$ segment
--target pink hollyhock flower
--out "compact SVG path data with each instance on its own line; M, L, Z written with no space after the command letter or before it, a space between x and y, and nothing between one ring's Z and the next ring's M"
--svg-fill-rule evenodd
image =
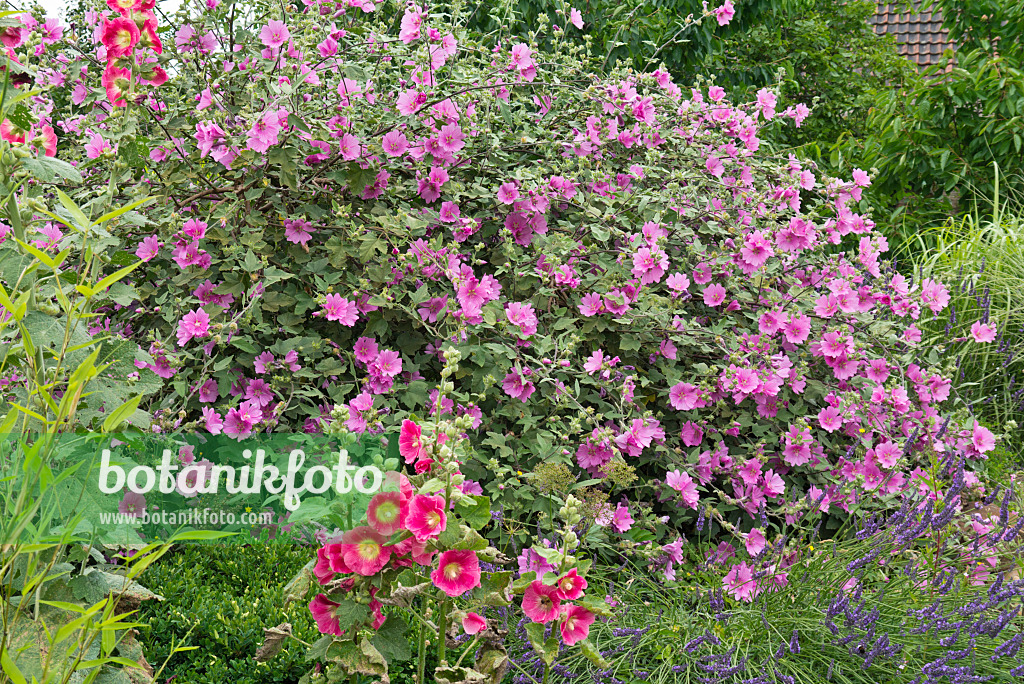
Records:
M973 427L971 440L972 444L977 451L982 454L995 448L995 438L993 433L988 429L983 426L976 420Z
M885 359L874 359L869 363L869 367L866 372L867 377L871 380L877 383L884 383L891 373L887 362Z
M699 494L696 484L688 473L684 473L678 470L669 471L666 475L666 484L671 488L682 494L683 501L690 509L696 509L699 499Z
M762 552L766 545L766 539L761 529L755 528L748 534L745 540L745 547L747 551L752 557L756 556Z
M331 566L331 561L327 554L326 547L319 547L317 550L317 559L312 570L313 574L321 585L326 585L334 578L336 573Z
M392 553L392 548L384 545L386 538L369 526L359 526L345 533L342 540L344 561L353 573L365 576L371 576L380 571L388 562Z
M408 512L408 501L401 496L400 492L384 492L375 495L371 500L367 510L367 521L371 527L382 535L388 537L400 529L403 521Z
M402 424L399 440L399 445L400 455L404 457L406 463L411 464L417 461L428 457L428 453L422 442L422 431L421 426L410 420L406 419Z
M201 307L188 313L179 321L177 332L177 339L179 346L184 347L186 343L193 339L206 337L209 333L209 327L210 317Z
M730 571L723 580L723 586L728 593L738 600L749 602L753 600L756 587L751 568L744 562L738 564L733 565Z
M123 515L137 518L142 516L145 512L147 503L145 498L142 494L130 491L126 491L118 506L118 512Z
M985 343L994 341L997 336L997 330L995 327L977 320L971 327L971 334L975 341L979 343Z
M922 281L921 301L927 305L934 313L938 313L949 303L950 297L947 288L941 283L927 278Z
M536 623L547 623L557 618L560 612L560 600L557 587L547 585L535 579L527 588L522 599L522 609L526 616Z
M460 217L460 209L457 203L446 201L442 203L439 213L440 220L447 223L457 222Z
M123 95L129 91L131 80L131 71L127 69L115 66L115 62L109 62L102 75L101 80L101 84L105 89L108 99L113 106L118 107L124 107L128 105Z
M562 620L559 627L563 642L570 646L586 638L589 634L589 629L595 620L595 616L592 612L581 606L570 605L562 612Z
M557 580L556 585L558 598L561 600L576 600L582 597L588 585L587 581L578 575L577 570L574 568Z
M143 239L135 253L138 258L145 262L151 260L157 255L162 244L159 241L158 236L154 234Z
M706 305L716 307L720 305L724 302L726 295L726 290L722 285L715 283L706 287L703 292L703 299Z
M271 20L268 24L263 27L260 33L261 42L267 47L272 49L281 47L290 38L290 33L285 23L279 20Z
M108 62L124 57L130 54L141 36L140 30L134 21L125 17L116 17L115 19L105 22L101 35L101 41L105 48Z
M326 295L323 311L325 318L330 321L337 321L343 325L350 327L354 325L358 319L358 308L356 304L344 298L337 294Z
M330 569L333 573L348 574L352 574L352 570L346 564L344 558L344 553L347 547L342 543L327 544L324 548L324 555L328 561Z
M633 266L630 273L641 279L641 284L646 285L659 282L669 264L668 256L658 248L641 247L632 257Z
M340 621L335 612L340 604L330 600L323 594L318 594L308 605L310 611L321 633L330 635L341 636L343 632L340 627Z
M405 524L407 529L412 532L416 541L425 541L439 536L445 530L447 520L446 516L444 498L439 496L416 495L411 499Z
M442 552L438 559L438 566L431 574L431 581L449 597L457 597L479 586L481 574L477 555L473 550L450 550Z
M570 8L570 12L569 16L570 22L578 29L582 30L584 25L584 24L581 12L575 8Z
M458 125L453 123L443 126L438 133L438 142L443 150L449 153L455 153L462 149L465 145L464 141L466 136Z
M478 614L470 611L462 620L462 625L466 634L473 635L477 634L487 628L486 620Z

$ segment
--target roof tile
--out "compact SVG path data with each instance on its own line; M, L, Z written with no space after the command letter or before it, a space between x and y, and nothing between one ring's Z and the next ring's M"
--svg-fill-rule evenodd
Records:
M878 2L876 14L869 20L877 33L893 35L899 47L900 53L908 57L922 68L941 62L943 51L956 47L949 38L948 33L941 25L942 19L940 12L926 12L917 14L899 13L896 5L892 3ZM915 1L915 6L919 6L919 2Z

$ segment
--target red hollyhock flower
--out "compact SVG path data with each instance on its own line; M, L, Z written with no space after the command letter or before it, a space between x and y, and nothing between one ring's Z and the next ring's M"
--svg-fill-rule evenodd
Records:
M128 69L117 67L113 63L109 63L102 76L101 82L105 89L109 100L115 107L125 107L127 103L124 97L130 86L131 78L131 73Z
M129 55L141 37L139 29L135 22L125 17L118 17L110 21L105 22L101 36L101 41L107 51L107 58L109 62Z

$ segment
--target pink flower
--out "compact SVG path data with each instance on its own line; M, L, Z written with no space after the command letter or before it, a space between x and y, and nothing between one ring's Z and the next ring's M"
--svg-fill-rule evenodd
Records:
M337 294L326 295L323 311L325 318L330 321L337 321L346 326L350 327L354 325L358 319L358 308L356 304L344 298Z
M389 536L401 529L402 522L408 511L408 501L404 499L398 491L378 493L371 500L367 510L367 521L372 528L382 535Z
M747 535L745 542L745 546L748 553L752 556L757 556L764 548L766 544L766 539L761 529L755 528Z
M669 398L671 405L678 410L690 410L698 406L699 394L696 386L689 383L679 382L670 389Z
M575 8L570 8L569 18L571 23L578 29L582 30L584 25L584 24L581 12Z
M672 274L666 279L666 285L672 290L678 293L685 291L690 286L690 279L685 275L679 272Z
M321 633L330 635L341 636L343 632L340 627L340 619L335 615L335 611L341 604L329 600L325 594L318 594L308 605L310 611Z
M706 162L706 168L709 173L715 177L721 179L724 173L724 165L720 159L716 157L710 157Z
M505 306L505 313L509 322L520 328L520 336L525 338L531 336L537 332L537 318L532 305L528 303L512 302Z
M285 23L278 20L271 20L268 24L263 27L260 33L260 38L263 44L269 48L279 48L289 39L290 33Z
M787 341L793 344L803 343L808 337L810 333L811 327L810 319L802 314L795 316L790 316L786 323L783 324L782 329Z
M436 587L440 588L444 593L451 597L457 597L479 586L481 575L478 558L475 551L468 550L450 550L442 552L438 559L438 566L431 574L431 579Z
M699 494L696 484L688 473L683 473L677 469L666 474L666 485L680 493L686 506L692 509L696 509L699 499Z
M724 302L726 295L726 289L721 285L716 283L707 286L703 292L703 299L706 305L716 307L720 305Z
M819 422L822 428L831 433L842 427L843 421L843 417L839 410L833 407L829 406L819 412L818 417Z
M470 611L462 620L462 625L466 634L475 635L487 628L486 620L478 614Z
M497 199L504 204L513 204L519 196L518 188L515 182L506 182L501 185L497 193Z
M535 579L527 588L522 599L522 609L525 615L536 623L547 623L557 618L560 611L560 600L557 587L547 585Z
M188 313L179 321L177 332L177 339L179 346L184 347L191 339L206 337L209 333L209 327L210 317L201 307Z
M159 241L158 236L154 234L143 239L140 245L135 252L136 256L141 260L145 262L151 260L157 255L162 244Z
M614 529L621 534L626 532L632 527L634 520L631 515L628 506L620 501L613 514L611 524Z
M979 343L985 343L995 341L997 334L997 330L995 327L977 320L971 327L971 334L975 341Z
M198 396L201 403L211 403L217 400L219 396L218 386L217 381L211 378L206 381L199 389Z
M576 600L582 597L588 585L585 579L579 576L576 569L574 568L557 580L556 585L558 598L562 600Z
M368 526L359 526L345 533L342 540L343 557L345 565L354 573L365 576L371 576L380 571L388 562L392 553L392 547L384 546L387 538Z
M901 450L894 442L887 441L880 444L874 448L874 454L876 459L886 468L893 468L899 460L902 454Z
M595 620L595 616L592 612L581 606L570 605L562 612L562 620L559 626L560 632L564 643L571 646L589 636L589 629Z
M141 36L140 30L133 20L119 16L112 20L105 22L101 36L101 41L106 49L107 60L112 61L124 57L130 54Z
M142 494L130 491L127 491L118 505L118 512L123 515L137 518L142 517L146 510L147 503L145 498Z
M588 317L596 315L603 310L603 301L601 295L593 292L583 296L579 308L581 314Z
M407 138L401 131L393 130L383 136L382 144L385 154L392 157L398 157L405 153L409 147L409 143Z
M368 364L375 360L380 352L374 338L364 337L360 337L356 342L353 349L356 360Z
M406 527L414 536L417 541L425 541L439 536L446 526L446 518L444 498L439 496L416 495L410 501L408 514L406 518Z
M719 26L724 26L730 23L735 14L734 6L731 0L725 0L724 4L714 10L714 13Z
M728 593L738 600L749 602L753 600L756 587L752 572L745 562L743 562L732 566L730 571L723 580L723 586Z
M975 421L973 426L971 439L973 447L982 454L995 448L995 437L991 431Z
M404 457L406 463L411 464L417 461L428 457L428 453L422 442L421 432L421 427L413 421L406 419L402 424L399 440L399 447L400 455Z

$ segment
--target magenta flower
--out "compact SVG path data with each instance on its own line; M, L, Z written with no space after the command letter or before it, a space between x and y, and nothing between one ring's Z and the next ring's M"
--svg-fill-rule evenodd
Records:
M581 12L575 8L570 8L569 19L571 24L573 25L578 29L582 30L584 25L584 24Z
M330 635L341 636L343 632L340 627L340 621L335 612L340 604L330 600L323 594L318 594L308 605L310 611L321 633Z
M841 412L835 408L830 406L821 410L818 414L818 419L822 428L831 433L842 427L843 419Z
M330 321L336 321L346 326L350 327L354 325L358 319L358 308L356 304L344 298L337 294L331 294L326 296L323 308L323 313L326 319Z
M528 303L512 302L505 306L505 313L509 322L520 328L520 336L524 338L531 336L537 332L537 324L538 320L532 305Z
M564 600L576 600L582 597L588 584L584 578L579 576L576 569L574 568L557 580L556 585L559 599Z
M201 307L188 313L179 321L177 332L177 340L179 346L184 347L190 340L205 337L209 334L209 329L210 317Z
M874 448L874 456L883 467L888 468L893 468L897 463L902 455L902 452L898 445L890 441L885 441Z
M211 403L217 400L219 396L218 385L214 379L211 378L203 383L199 390L198 395L200 402L205 403Z
M725 300L726 294L726 289L721 285L716 283L707 286L703 292L703 299L706 305L716 307L722 304Z
M392 553L392 547L384 546L387 538L368 526L359 526L345 533L342 540L343 555L344 563L353 573L365 576L371 576L380 571L388 562Z
M263 27L260 33L260 37L261 41L266 47L274 49L281 47L290 38L290 33L285 23L278 20L271 20L268 24Z
M417 461L428 457L428 453L422 442L421 431L421 427L413 421L407 419L403 421L399 438L399 447L400 455L404 457L406 463L411 464Z
M374 338L364 337L359 337L353 349L356 360L368 364L375 360L379 353L377 344Z
M522 609L525 615L537 623L547 623L557 618L560 612L560 606L561 600L558 595L558 587L547 585L535 579L527 588L522 599Z
M497 193L497 199L502 203L508 205L514 203L519 196L518 188L515 182L511 181L502 184Z
M479 586L481 574L478 557L473 550L450 550L442 552L438 559L438 566L431 574L431 581L449 597L457 597Z
M752 556L756 556L762 552L766 545L766 539L764 534L760 529L756 528L748 534L745 540L745 547L748 553Z
M446 527L446 515L444 498L439 496L414 495L409 504L409 509L406 519L406 527L414 536L417 541L424 541L437 538Z
M753 579L753 574L751 569L744 561L738 564L733 565L730 571L723 580L723 586L727 592L736 599L751 603L755 595L756 583Z
M159 250L162 245L159 241L158 236L155 234L144 238L135 253L138 258L145 262L150 260L157 256Z
M389 157L398 157L404 154L409 149L409 142L407 138L401 131L393 130L383 136L382 143L383 150Z
M142 494L130 491L126 491L118 506L118 512L126 516L137 518L141 517L145 514L147 502L145 498Z
M388 537L400 529L403 521L408 512L408 502L398 491L393 492L385 492L377 494L372 498L367 510L367 521L372 528L380 534Z
M619 502L613 514L611 524L614 529L621 534L626 532L632 527L634 520L631 515L628 507L624 502Z
M566 607L562 613L562 619L559 626L560 633L565 644L570 646L586 638L589 634L589 629L597 617L592 612L581 606L571 605Z
M470 611L462 620L462 625L466 634L474 635L486 629L487 625L486 620L478 614Z
M974 425L972 429L971 443L980 455L995 448L995 437L991 431L978 423L978 421L974 421Z
M697 387L689 383L679 382L670 389L669 398L671 405L678 410L690 410L698 406L699 402L699 393Z
M986 343L995 341L997 334L997 329L989 324L976 321L971 325L971 334L974 340L979 343Z
M666 485L680 493L686 506L692 509L696 509L699 499L699 493L696 484L688 473L681 472L677 469L666 474Z

